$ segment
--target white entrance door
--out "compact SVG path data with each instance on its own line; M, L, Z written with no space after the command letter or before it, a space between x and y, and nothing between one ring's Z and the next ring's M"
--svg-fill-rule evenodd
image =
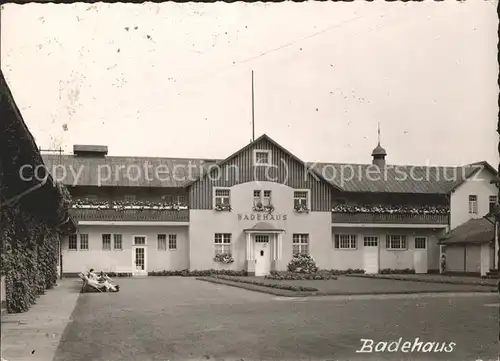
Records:
M255 245L254 249L255 263L255 276L264 276L270 274L271 253L271 249L269 239L269 235L255 235Z
M427 273L428 269L427 248L427 237L415 237L414 242L414 265L415 273Z
M142 236L134 236L134 245L132 249L133 251L133 275L147 275L147 258L146 237Z
M364 267L365 273L370 274L377 274L379 271L379 255L378 236L364 236Z

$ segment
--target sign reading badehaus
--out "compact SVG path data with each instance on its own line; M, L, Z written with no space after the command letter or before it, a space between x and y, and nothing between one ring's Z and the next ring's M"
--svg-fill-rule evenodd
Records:
M269 221L278 221L283 220L283 221L287 220L287 214L256 214L250 213L252 214L238 214L238 220L248 220Z

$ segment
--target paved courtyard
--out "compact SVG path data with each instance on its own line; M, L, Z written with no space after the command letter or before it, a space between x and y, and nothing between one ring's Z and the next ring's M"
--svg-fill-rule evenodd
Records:
M496 341L498 333L498 296L445 294L430 296L410 295L402 296L335 296L296 298L279 297L227 286L198 281L192 278L150 277L145 279L118 279L122 291L114 294L81 294L73 315L73 322L66 328L55 356L54 361L112 361L125 360L150 361L215 359L222 360L378 360L382 359L403 360L457 360L496 359L499 350ZM411 342L418 336L422 341L455 342L456 346L453 353L407 353L361 354L355 351L361 347L361 338L389 341L396 340L400 337Z

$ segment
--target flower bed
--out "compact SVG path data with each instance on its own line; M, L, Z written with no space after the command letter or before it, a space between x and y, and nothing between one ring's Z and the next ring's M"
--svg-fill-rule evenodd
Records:
M341 271L331 269L333 270L319 270L314 273L301 273L286 271L271 271L270 275L265 276L265 279L276 280L336 280L338 275L357 274L364 274L366 271L359 269L353 269Z
M279 280L327 280L338 279L334 274L327 271L319 271L315 273L307 274L293 272L285 271L279 272L281 271L272 271L270 275L265 276L266 279Z
M415 274L415 271L416 270L407 268L408 269L382 269L378 272L381 274Z
M187 270L173 270L153 271L148 273L149 276L173 276L194 277L198 277L218 275L237 276L247 276L247 271L223 270L217 270L213 269L207 270L195 270L191 271Z
M450 211L448 207L442 206L420 206L398 205L375 205L377 204L369 205L371 204L363 205L356 205L340 204L333 207L332 212L345 213L366 213L389 214L436 214L447 215Z
M218 275L213 275L212 277L219 279L233 282L249 284L259 286L278 289L293 291L298 292L317 292L318 290L317 288L311 287L300 286L288 284L274 283L268 283L249 279L232 277L228 276Z

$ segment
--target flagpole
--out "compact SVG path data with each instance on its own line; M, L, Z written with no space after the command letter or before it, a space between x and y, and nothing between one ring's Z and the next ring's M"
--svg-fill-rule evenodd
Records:
M251 79L252 95L251 104L252 110L251 108L252 114L252 141L255 141L255 132L254 113L254 73L252 69L251 75Z

